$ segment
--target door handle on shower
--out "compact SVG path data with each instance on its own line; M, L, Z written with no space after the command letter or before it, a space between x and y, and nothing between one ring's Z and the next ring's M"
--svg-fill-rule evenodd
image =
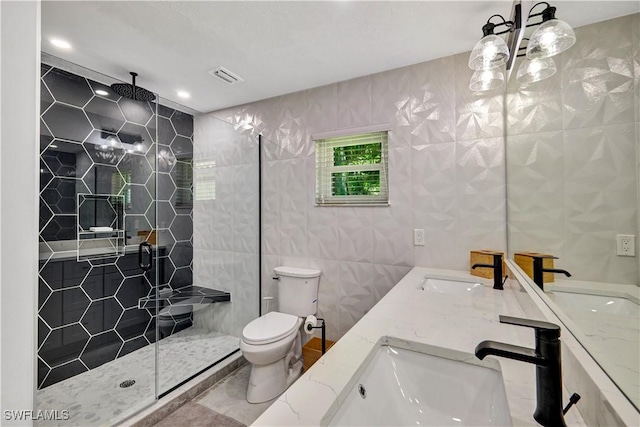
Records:
M147 241L140 243L138 253L138 259L139 265L142 270L146 272L152 268L152 262L153 258L152 251L152 246ZM147 254L147 261L145 264L143 261L143 254Z

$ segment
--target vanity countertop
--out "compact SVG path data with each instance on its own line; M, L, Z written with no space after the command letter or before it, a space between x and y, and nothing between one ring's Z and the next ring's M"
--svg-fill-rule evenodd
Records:
M503 314L519 317L525 317L513 294L519 291L517 283L508 283L503 291L494 291L489 280L480 279L465 272L415 267L311 368L306 372L259 417L253 425L272 426L319 426L328 411L337 409L336 401L381 337L386 336L452 349L473 354L477 343L489 339L529 347L534 346L534 335L531 329L498 323L498 315ZM514 426L538 426L532 416L536 405L535 388L535 365L495 357L501 365L509 407ZM457 296L423 292L418 289L421 279L427 274L445 277L473 279L482 282L487 288L484 295L467 295ZM585 425L578 412L574 409L567 414L566 421L569 426L581 426ZM564 397L568 400L569 393L565 390Z

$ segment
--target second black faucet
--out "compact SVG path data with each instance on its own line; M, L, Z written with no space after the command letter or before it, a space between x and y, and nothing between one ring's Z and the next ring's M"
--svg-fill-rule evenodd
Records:
M481 268L490 268L494 270L493 275L494 282L493 289L503 290L503 267L502 254L498 253L493 254L493 264L475 264L471 267L472 269Z

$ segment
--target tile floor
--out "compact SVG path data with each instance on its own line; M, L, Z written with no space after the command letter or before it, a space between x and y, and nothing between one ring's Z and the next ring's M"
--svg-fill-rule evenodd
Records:
M192 401L186 404L156 425L155 427L171 427L210 425L221 425L233 427L249 425L255 421L274 401L257 404L251 404L246 401L246 391L249 380L251 365L247 364L234 372Z
M106 425L128 417L148 405L154 403L156 375L156 345L149 345L122 357L38 391L37 396L38 409L59 410L67 409L71 417L64 421L41 421L37 423L39 427L58 426L87 426ZM190 327L160 341L157 349L158 364L157 368L160 391L167 390L238 349L240 344L238 338L194 327ZM127 379L135 379L135 384L127 388L120 388L118 384Z

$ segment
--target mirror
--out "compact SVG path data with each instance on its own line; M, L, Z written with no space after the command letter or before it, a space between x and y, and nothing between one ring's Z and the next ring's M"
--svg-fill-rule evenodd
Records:
M548 276L543 288L551 309L569 318L572 332L634 405L640 409L639 359L639 304L638 295L640 256L638 252L639 211L640 117L639 75L640 13L575 28L576 44L560 55L553 57L558 71L552 77L522 87L513 75L508 86L506 116L508 235L510 258L520 252L539 252L557 257L554 267L572 273L570 278L557 274ZM622 256L621 252L635 252L635 256ZM634 236L635 241L620 236Z

